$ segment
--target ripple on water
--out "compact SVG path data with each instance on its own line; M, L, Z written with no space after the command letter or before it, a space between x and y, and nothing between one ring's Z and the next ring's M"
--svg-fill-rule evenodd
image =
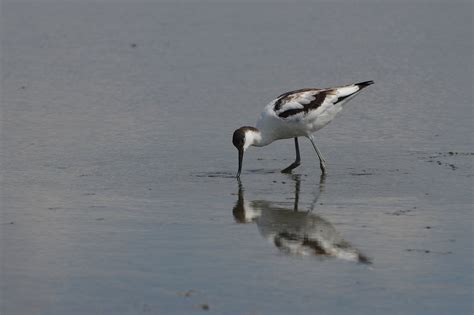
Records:
M192 173L191 175L196 177L205 178L235 178L237 173L233 172L222 172L218 171L216 172L202 172ZM262 169L253 169L247 170L242 172L242 175L248 174L249 175L254 174L258 175L267 174L273 174L279 172L278 170L270 169L266 169L260 168Z
M198 173L192 173L192 176L203 178L235 178L236 176L236 174L235 173L227 172L200 172Z

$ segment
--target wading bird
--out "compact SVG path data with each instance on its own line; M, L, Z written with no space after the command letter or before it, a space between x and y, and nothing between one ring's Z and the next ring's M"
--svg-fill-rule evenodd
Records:
M334 119L337 113L342 110L344 104L354 97L364 88L374 83L373 81L367 81L349 85L330 88L306 88L288 92L281 95L266 106L257 122L256 127L244 126L234 131L232 142L238 151L238 170L237 177L240 177L244 152L251 146L263 147L269 144L276 140L294 138L296 154L296 160L289 166L281 171L287 174L300 165L301 160L299 150L298 137L307 137L311 142L320 160L320 167L323 174L326 174L326 162L314 141L313 133L322 128Z

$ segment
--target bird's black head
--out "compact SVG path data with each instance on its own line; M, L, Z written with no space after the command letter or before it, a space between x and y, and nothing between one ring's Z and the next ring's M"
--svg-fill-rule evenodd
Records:
M234 131L232 141L234 146L239 150L243 150L245 142L245 127L242 127Z
M242 127L234 131L232 142L237 149L238 151L238 167L237 178L241 177L240 176L241 171L242 167L242 162L245 149L245 138L246 130L248 130L248 127Z
M243 156L246 149L247 148L252 144L251 142L253 141L254 137L252 137L252 132L255 133L259 130L254 127L244 126L234 131L232 142L237 149L238 151L238 158L239 166L238 170L237 177L239 177L241 172ZM249 137L247 140L246 137L246 133ZM245 142L247 141L248 143Z

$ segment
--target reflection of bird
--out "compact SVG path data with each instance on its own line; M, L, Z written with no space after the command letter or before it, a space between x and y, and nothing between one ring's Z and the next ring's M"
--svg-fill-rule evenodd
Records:
M344 86L324 89L312 88L301 89L285 93L281 95L266 106L257 123L257 128L253 127L245 126L234 131L233 138L233 144L238 149L239 157L239 163L237 177L239 177L241 172L243 156L246 149L250 146L265 146L276 140L294 138L296 154L296 161L281 172L289 173L293 169L300 165L300 156L298 138L302 136L307 137L311 142L319 158L321 171L324 174L326 170L326 163L320 151L315 144L312 134L326 125L333 120L344 104L355 96L364 88L372 84L372 80Z
M371 263L368 258L341 237L332 224L326 220L310 211L298 211L300 179L299 176L293 176L295 183L295 199L293 208L289 208L284 205L279 205L276 203L264 200L258 200L249 202L245 201L244 196L243 188L239 180L239 186L238 199L233 209L233 213L235 220L239 223L246 223L255 222L261 235L272 243L280 250L288 254L303 255L313 255L321 257L334 257L345 260L354 261L362 263ZM319 187L321 193L324 186L324 177L323 176ZM313 209L319 196L318 194L312 204Z

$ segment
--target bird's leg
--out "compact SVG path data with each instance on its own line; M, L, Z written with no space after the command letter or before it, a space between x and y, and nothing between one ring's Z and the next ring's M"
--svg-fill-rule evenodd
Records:
M295 162L294 162L289 166L281 171L283 173L291 173L292 170L300 165L301 160L300 157L299 146L297 137L295 137L294 140L295 142L296 158Z
M308 137L312 144L319 158L320 162L320 166L322 173L322 174L326 174L326 162L320 151L317 147L315 143L312 135L308 136Z

